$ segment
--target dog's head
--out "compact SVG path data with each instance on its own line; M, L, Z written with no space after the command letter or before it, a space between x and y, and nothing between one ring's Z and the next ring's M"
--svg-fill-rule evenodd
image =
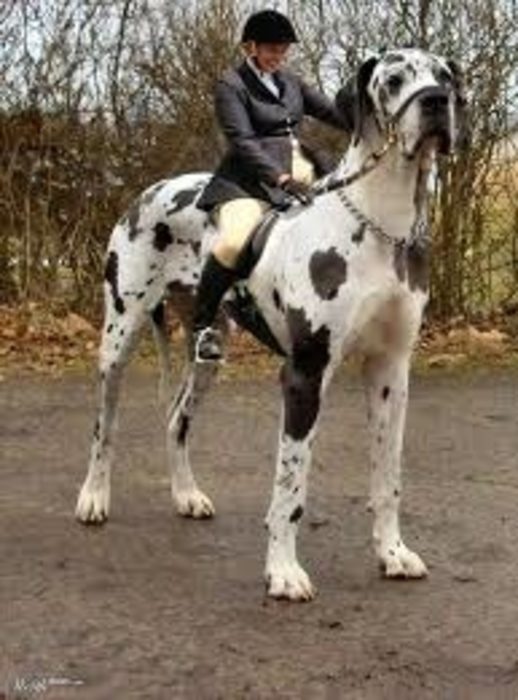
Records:
M395 133L400 150L406 158L413 160L424 146L433 146L441 153L447 153L465 139L466 104L461 73L455 63L419 49L403 49L387 52L383 56L370 58L361 65L355 79L339 92L336 99L338 108L344 109L354 101L354 143L368 137L369 130L376 127L382 133L388 133L390 128Z

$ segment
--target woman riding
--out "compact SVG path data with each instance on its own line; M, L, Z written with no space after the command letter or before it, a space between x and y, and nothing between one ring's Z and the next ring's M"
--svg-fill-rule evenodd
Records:
M222 358L221 336L212 326L222 297L239 276L236 265L240 253L253 230L269 208L285 209L294 197L306 205L311 202L311 186L315 179L330 171L329 163L299 140L299 130L305 114L342 130L352 131L352 118L337 109L327 97L292 73L281 68L291 45L298 41L294 28L286 16L274 10L264 10L251 15L244 26L242 44L246 57L239 67L228 70L217 83L215 90L215 108L218 122L228 141L228 151L201 196L198 207L211 213L219 231L217 240L204 265L196 297L193 321L194 361L216 361Z

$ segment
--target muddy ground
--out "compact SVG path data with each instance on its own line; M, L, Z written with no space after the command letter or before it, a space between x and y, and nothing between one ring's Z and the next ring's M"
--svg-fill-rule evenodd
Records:
M193 456L201 485L214 500L218 513L213 521L193 522L172 514L163 443L163 420L155 400L155 375L139 370L131 373L124 392L112 492L112 520L103 528L86 529L73 521L74 500L85 471L94 411L95 383L91 375L71 375L61 379L8 377L0 385L0 697L80 700L278 698L379 700L518 698L518 373L508 371L449 374L434 373L413 378L408 430L402 523L406 541L426 559L431 576L424 582L387 582L380 578L370 546L370 516L365 510L368 480L364 402L358 378L342 375L331 388L317 444L307 512L300 537L300 556L320 593L313 603L299 605L265 600L261 577L266 540L262 522L269 499L277 437L278 393L275 379L221 381L214 390L201 417Z

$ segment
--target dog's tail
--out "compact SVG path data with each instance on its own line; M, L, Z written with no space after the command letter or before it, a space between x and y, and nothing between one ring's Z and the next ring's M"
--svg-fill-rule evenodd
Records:
M158 393L160 404L167 406L172 397L173 385L171 350L169 330L165 310L165 302L161 301L155 308L151 315L153 335L157 349L160 375Z

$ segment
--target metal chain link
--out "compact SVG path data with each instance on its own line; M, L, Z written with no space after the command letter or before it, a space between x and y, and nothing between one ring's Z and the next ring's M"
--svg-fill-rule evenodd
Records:
M341 188L337 190L338 197L346 209L355 217L358 222L366 227L381 240L397 248L407 244L407 238L401 238L397 239L391 236L380 226L367 217L363 213L349 198L345 193L344 189Z

